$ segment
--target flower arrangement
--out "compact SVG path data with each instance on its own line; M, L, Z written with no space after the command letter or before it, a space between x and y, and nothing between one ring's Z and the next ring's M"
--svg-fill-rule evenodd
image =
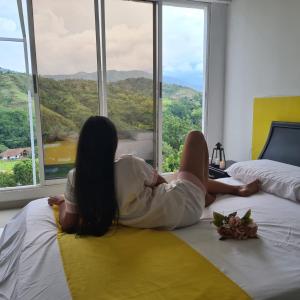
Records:
M258 227L256 223L251 219L251 210L249 209L241 219L238 215L237 217L237 212L234 212L226 216L216 212L212 213L214 218L213 223L217 228L217 230L221 237L220 240L230 239L234 239L243 240L250 238L257 238L257 231Z

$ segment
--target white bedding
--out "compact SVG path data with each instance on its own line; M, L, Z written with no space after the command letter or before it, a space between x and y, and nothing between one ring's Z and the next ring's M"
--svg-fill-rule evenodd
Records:
M261 192L248 198L242 198L231 196L220 196L216 202L207 209L201 221L196 225L186 228L173 231L175 235L185 241L192 247L207 258L255 299L300 299L300 204L265 193ZM46 199L40 199L30 203L15 217L6 226L0 240L0 299L67 299L71 298L65 277L56 237L56 227L51 209L48 205ZM211 222L212 211L224 213L236 211L240 214L244 212L251 207L253 216L259 227L258 233L261 238L247 241L235 241L231 240L219 241L217 232ZM230 178L221 180L232 183L238 183Z
M196 250L207 258L255 299L300 299L300 204L269 194L261 192L248 198L243 198L231 196L220 196L217 201L206 210L201 222L192 227L178 230L173 233L184 240ZM219 242L214 226L210 224L213 210L227 214L236 210L242 216L250 207L252 211L252 216L258 225L258 231L259 239L254 239L243 241L228 240ZM232 184L240 183L232 178L225 178L221 181Z

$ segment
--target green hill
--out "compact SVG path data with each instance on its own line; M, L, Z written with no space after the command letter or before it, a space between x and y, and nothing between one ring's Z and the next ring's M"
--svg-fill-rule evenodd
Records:
M27 76L21 73L11 72L7 70L0 69L0 108L10 108L8 107L14 108L18 107L19 108L24 108L27 104Z
M93 80L71 79L58 80L39 77L39 92L41 104L41 112L43 139L47 142L58 140L63 140L70 136L76 136L85 120L91 115L99 114L98 101L97 82ZM108 83L107 89L109 117L114 121L122 137L127 132L133 130L153 130L153 80L145 78L129 78L127 79ZM28 119L27 94L27 78L25 74L5 70L0 68L0 149L5 147L12 148L30 146ZM168 98L167 110L178 117L193 118L192 113L199 104L201 94L193 89L172 84L164 84L164 97Z
M192 98L196 97L200 97L202 94L191 88L178 85L174 84L163 84L163 98L165 98L175 100L189 100Z

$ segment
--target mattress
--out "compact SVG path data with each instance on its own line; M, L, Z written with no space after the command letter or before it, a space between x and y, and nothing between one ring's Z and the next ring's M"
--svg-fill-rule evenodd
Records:
M242 198L228 195L218 196L216 202L206 209L198 224L171 232L189 245L200 254L205 257L220 270L249 294L253 299L300 299L300 204L262 192L247 198ZM57 230L52 209L48 206L46 198L33 201L17 214L5 227L0 240L0 299L72 299L66 279L56 235ZM241 215L250 208L252 209L252 215L258 226L259 239L254 239L243 241L230 240L220 241L214 225L211 224L213 210L225 214L236 211ZM220 180L232 184L240 183L230 178Z

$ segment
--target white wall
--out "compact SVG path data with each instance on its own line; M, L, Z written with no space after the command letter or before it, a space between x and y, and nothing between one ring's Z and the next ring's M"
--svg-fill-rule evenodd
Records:
M251 159L252 127L252 118L253 98L259 96L277 96L300 95L300 0L233 0L231 5L229 5L228 26L227 56L226 61L225 93L224 136L224 141L227 158L239 161Z
M205 133L209 151L211 152L216 143L223 141L224 94L225 88L224 82L225 70L226 34L227 30L227 15L228 5L212 3L210 9L209 32L210 34L209 39L210 43L207 55L208 70L207 71L207 81L206 100L207 101L206 108L206 116Z

